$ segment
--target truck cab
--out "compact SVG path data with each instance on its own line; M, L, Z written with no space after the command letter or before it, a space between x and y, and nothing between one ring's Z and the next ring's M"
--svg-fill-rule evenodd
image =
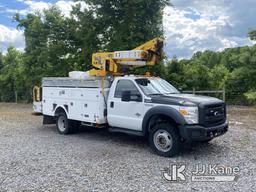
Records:
M223 101L213 97L201 96L190 94L184 94L180 92L173 86L163 79L156 77L147 77L126 76L122 77L116 78L112 85L109 93L107 109L108 113L107 117L109 125L115 130L120 132L125 131L136 134L140 134L149 138L149 142L152 148L159 154L165 156L169 156L178 153L182 141L200 141L207 142L218 136L224 134L228 129L228 125L226 119L226 107Z
M85 80L69 78L49 78L43 79L41 102L37 100L35 104L40 104L42 113L44 116L44 124L56 123L58 130L61 134L74 133L81 124L89 126L106 128L111 132L121 132L140 136L147 137L150 145L155 152L160 155L169 157L178 153L183 142L186 141L199 141L208 142L214 138L224 134L228 129L228 124L226 118L226 107L225 102L216 98L182 93L169 83L162 78L130 75L115 77L109 79L91 78Z

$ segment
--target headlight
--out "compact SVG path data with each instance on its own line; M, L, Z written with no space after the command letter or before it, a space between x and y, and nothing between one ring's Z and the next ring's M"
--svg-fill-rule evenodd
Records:
M198 108L193 106L194 107L188 106L183 106L179 108L179 111L180 113L185 119L188 124L197 124L198 122Z

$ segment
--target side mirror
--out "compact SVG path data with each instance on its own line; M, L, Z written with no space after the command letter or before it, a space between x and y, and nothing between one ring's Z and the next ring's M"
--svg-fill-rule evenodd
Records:
M142 101L142 98L140 94L131 94L131 91L123 91L122 94L121 100L125 102L133 101L140 102Z

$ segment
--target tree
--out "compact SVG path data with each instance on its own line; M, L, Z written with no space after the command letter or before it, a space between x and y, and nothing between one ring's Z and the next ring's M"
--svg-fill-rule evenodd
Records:
M255 69L253 70L246 67L241 67L236 69L232 72L229 75L226 82L227 94L227 99L232 101L232 103L237 104L246 104L246 100L245 93L249 92L250 91L256 90L256 71Z
M118 0L120 1L112 0L84 0L91 8L97 18L97 22L100 23L102 35L103 48L110 51L113 50L122 50L131 49L145 42L158 36L163 36L163 24L162 26L163 8L170 2L167 0Z
M256 40L256 30L253 30L248 33L251 40Z
M74 41L73 35L74 33L73 24L70 19L65 18L61 13L56 7L52 7L48 10L45 10L42 14L38 13L32 13L28 14L25 18L21 18L18 14L15 18L18 23L19 21L18 28L24 29L25 40L26 44L24 58L24 72L26 75L26 89L31 91L34 85L40 84L42 77L53 76L67 76L68 72L78 68L81 69L79 61L75 56L78 51L74 45Z
M211 87L215 89L222 89L225 85L225 83L228 77L229 72L227 68L223 65L221 64L217 64L219 65L215 65L210 71L210 74L209 75Z
M99 21L95 16L95 10L87 10L89 9L82 10L80 4L76 5L78 6L73 7L73 9L71 13L71 17L72 18L68 19L70 24L73 24L69 27L73 30L71 38L73 39L73 43L72 44L74 48L75 51L76 49L75 55L74 57L77 63L78 69L83 70L88 70L92 68L91 62L92 54L101 50L102 50L103 41L102 40L102 36L103 30L104 30Z
M31 98L31 91L34 85L40 84L42 77L53 76L67 76L69 71L76 70L81 70L85 71L91 69L91 57L94 52L103 51L110 51L131 49L155 37L163 36L162 18L163 12L163 8L168 4L169 0L133 0L129 1L125 0L116 1L112 0L84 0L90 8L82 9L80 3L73 7L70 17L65 17L57 7L53 7L40 13L30 13L23 18L17 13L14 20L18 22L18 28L24 30L26 46L23 58L23 64L22 71L24 74L24 93L27 92L27 98ZM165 67L161 61L157 66L149 67L149 71L156 75L165 75ZM145 68L134 71L138 73L144 73Z
M1 51L0 54L0 71L3 67L3 55Z
M253 104L252 99L255 94L256 90L256 45L250 47L248 46L233 48L228 48L221 52L206 51L202 52L198 52L193 55L191 59L184 60L177 60L177 58L173 58L170 62L167 63L166 72L167 70L167 79L173 84L177 87L182 88L186 90L190 90L194 88L201 90L209 90L222 89L225 85L227 96L227 101L234 104L238 103L243 104L248 104L248 101Z
M134 48L143 43L156 37L163 37L163 23L162 25L163 11L164 7L169 4L169 0L128 0L130 1L124 0L84 0L89 6L89 12L92 12L90 20L94 22L90 28L95 30L88 34L92 34L88 42L94 41L88 44L100 44L103 51L129 50ZM148 70L153 74L160 73L164 75L163 63L159 62L158 66L148 67ZM79 21L83 22L84 15L88 19L87 13L77 10L72 13L80 17ZM144 73L146 69L136 69L134 73ZM89 49L93 51L93 48ZM85 26L89 24L86 23Z
M186 88L184 82L184 76L185 76L183 63L178 61L177 57L175 55L172 60L169 63L168 61L166 69L167 77L168 81L172 83L175 87L182 88L182 89Z
M17 14L14 19L18 22L18 28L24 30L26 46L24 55L12 47L9 48L6 55L0 54L0 89L1 87L0 99L6 101L14 101L14 92L18 92L20 99L31 100L31 91L34 85L40 84L42 77L49 76L67 76L69 71L76 70L88 70L92 67L91 62L91 57L94 52L103 51L128 50L132 49L145 42L155 37L163 37L163 27L162 20L164 7L169 5L169 0L88 0L82 0L89 6L85 9L79 4L73 7L70 17L65 17L58 8L52 7L42 13L30 13L24 17ZM256 89L256 45L233 48L228 48L221 52L206 51L195 53L191 59L185 59L179 60L175 57L165 65L161 62L154 66L136 69L131 73L142 74L149 70L153 75L166 78L177 87L189 90L193 88L200 89L219 89L226 85L228 98L233 98L241 103L246 101L246 98L251 98ZM253 31L248 34L252 40L256 40L256 31ZM78 2L81 0L74 0Z
M0 90L1 88L0 96L0 100L3 101L14 101L15 99L15 92L21 90L22 90L23 84L21 75L22 65L22 53L14 48L15 47L9 46L11 47L8 47L7 53L3 58L3 67L1 68L0 75Z
M188 65L186 65L184 69L185 73L185 83L186 83L188 88L190 89L194 88L198 90L204 90L209 88L209 68L201 63L199 62L192 62Z

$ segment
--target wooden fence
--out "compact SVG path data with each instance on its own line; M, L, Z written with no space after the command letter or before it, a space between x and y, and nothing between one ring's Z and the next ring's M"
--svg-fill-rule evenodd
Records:
M222 98L224 102L226 98L226 92L224 87L222 90L195 90L197 89L190 90L182 91L183 93L198 94L211 94L218 93L222 95Z

